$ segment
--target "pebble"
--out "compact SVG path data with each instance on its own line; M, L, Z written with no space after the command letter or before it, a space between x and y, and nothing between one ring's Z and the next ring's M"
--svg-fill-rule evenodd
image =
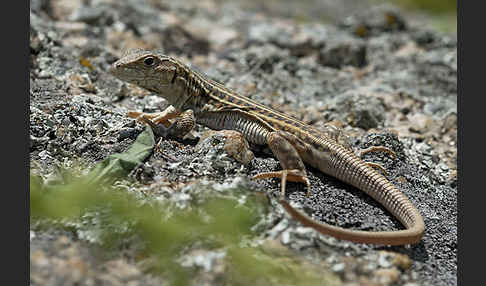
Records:
M375 275L375 279L382 285L389 285L397 281L399 277L400 273L396 268L390 268L388 269L380 269L376 270Z
M339 263L334 265L330 268L335 272L340 272L344 271L345 267L345 264L343 263Z

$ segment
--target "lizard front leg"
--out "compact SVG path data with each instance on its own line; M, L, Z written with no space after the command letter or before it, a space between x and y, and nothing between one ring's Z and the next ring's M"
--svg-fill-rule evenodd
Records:
M296 145L300 143L296 137L291 134L280 131L278 132L270 132L268 140L268 145L279 161L283 170L279 171L261 173L254 176L253 179L269 178L274 177L281 178L281 191L282 199L285 199L286 181L301 182L306 184L307 188L307 197L310 193L310 183L307 177L304 164L296 148Z
M143 115L141 118L141 120L149 125L152 129L155 135L160 137L167 138L172 138L176 139L184 137L188 133L192 130L195 125L195 118L192 110L188 110L181 113L176 117L174 122L172 123L169 122L170 126L166 127L165 120L157 125L154 121L156 120L151 120Z
M195 118L192 110L188 110L182 113L178 111L171 105L164 110L165 111L154 113L132 112L128 112L127 116L135 119L140 122L148 124L152 129L155 135L160 137L167 138L181 138L185 135L192 130L195 125ZM176 119L172 124L169 119Z
M157 125L159 124L163 124L167 127L171 125L170 124L169 119L172 119L178 116L179 116L180 112L176 110L174 106L170 105L165 110L161 112L151 113L138 112L132 111L128 112L127 115L129 117L134 118L138 121L147 123L147 120L149 120L153 123Z

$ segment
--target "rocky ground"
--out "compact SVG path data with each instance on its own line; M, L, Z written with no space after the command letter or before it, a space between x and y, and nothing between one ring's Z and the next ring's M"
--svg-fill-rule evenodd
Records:
M124 115L130 110L156 112L167 106L164 100L148 92L121 82L108 73L108 68L128 48L159 49L199 69L210 77L251 98L292 115L322 130L335 126L341 130L341 140L356 151L374 145L385 145L397 153L396 161L385 154L368 154L364 159L382 164L387 170L388 178L406 194L422 213L426 224L426 233L421 243L413 246L385 247L356 244L329 238L301 226L290 218L276 202L280 186L277 180L251 181L247 178L260 172L278 170L280 165L267 149L257 148L245 158L234 158L224 141L232 134L210 133L199 125L186 140L161 140L159 150L131 175L141 186L137 191L159 196L191 197L190 187L203 183L221 188L237 185L247 188L249 192L266 192L271 209L265 220L270 222L262 235L267 241L290 250L296 255L321 266L337 277L335 285L457 285L457 249L457 43L455 37L431 30L395 7L364 5L364 1L344 1L338 8L324 1L296 7L292 1L232 2L211 0L189 1L100 1L30 0L30 164L32 172L54 181L58 169L93 165L111 154L125 151L144 127ZM79 229L73 232L31 224L30 237L30 285L165 285L164 278L145 271L133 259L133 252L128 244L125 252L100 255L96 238ZM400 229L400 224L375 202L355 189L310 168L308 174L312 185L310 198L306 198L303 185L289 183L288 199L315 219L348 228L364 230ZM207 285L218 283L205 276ZM218 270L208 267L204 275Z

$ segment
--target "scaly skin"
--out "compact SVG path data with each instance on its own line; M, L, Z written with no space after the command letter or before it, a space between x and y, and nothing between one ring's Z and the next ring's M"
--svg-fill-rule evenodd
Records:
M258 144L268 145L283 167L282 171L258 174L254 178L278 177L282 179L282 197L280 201L283 206L292 216L303 224L313 228L322 233L346 240L363 243L391 245L398 245L418 243L423 235L425 227L421 214L401 192L381 174L376 171L367 163L362 160L355 154L318 130L298 120L243 96L200 74L174 58L155 52L140 50L132 50L125 54L121 59L114 63L111 69L112 74L124 81L138 85L163 97L172 105L169 109L159 114L130 113L132 117L137 117L153 126L162 126L164 136L171 131L180 134L177 126L184 125L177 122L167 129L163 126L169 124L168 119L177 117L188 118L185 114L189 112L196 122L216 130L228 129L241 132L248 141ZM292 207L285 199L286 181L303 182L309 187L304 162L322 171L362 190L379 202L407 228L403 230L375 232L350 230L315 221L304 213ZM380 148L391 153L388 148ZM189 129L182 126L186 133Z

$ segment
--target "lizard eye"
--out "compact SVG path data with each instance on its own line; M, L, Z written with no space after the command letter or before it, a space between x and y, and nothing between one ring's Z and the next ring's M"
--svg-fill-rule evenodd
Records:
M144 59L144 64L147 66L151 66L154 62L154 58L152 57L148 57Z

